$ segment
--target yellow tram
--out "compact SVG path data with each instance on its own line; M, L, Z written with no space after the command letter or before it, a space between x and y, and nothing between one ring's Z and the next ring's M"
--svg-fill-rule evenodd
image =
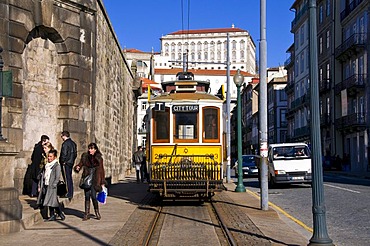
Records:
M191 197L208 198L214 195L214 193L222 190L223 164L223 126L222 117L223 99L214 95L207 93L209 89L209 82L193 80L193 74L189 72L182 72L177 74L177 80L162 83L164 93L150 100L147 121L148 130L147 143L147 156L150 177L149 188L150 192L158 194L163 197L178 198Z

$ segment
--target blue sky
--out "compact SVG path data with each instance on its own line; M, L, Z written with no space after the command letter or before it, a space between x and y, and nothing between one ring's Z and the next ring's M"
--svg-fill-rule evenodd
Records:
M147 52L151 51L152 46L156 52L160 52L160 40L161 36L180 30L195 29L222 28L229 27L233 24L239 28L249 31L256 45L257 51L257 57L259 57L260 17L260 0L190 0L190 4L188 7L188 0L145 0L137 1L115 0L103 0L105 7L120 43L123 48L135 48ZM290 32L291 22L294 18L294 12L289 10L294 1L292 0L266 0L267 12L266 25L267 53L267 63L268 67L274 67L279 65L283 65L285 61L289 56L286 51L293 42L293 36Z

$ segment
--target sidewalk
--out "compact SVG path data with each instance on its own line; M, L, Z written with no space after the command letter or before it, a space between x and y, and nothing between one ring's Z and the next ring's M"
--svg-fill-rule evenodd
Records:
M36 199L25 196L21 196L23 208L23 228L20 232L1 236L1 245L49 245L51 240L53 245L108 245L108 243L120 229L127 222L131 215L147 194L148 184L136 184L136 179L134 175L130 175L123 181L117 184L111 185L108 192L107 204L100 206L100 211L102 218L99 222L93 218L87 221L82 221L84 206L84 200L82 191L77 192L71 202L66 199L61 200L65 207L65 211L66 217L65 221L47 222L43 221L39 210L35 210L31 207L35 204ZM232 203L237 204L242 210L272 243L272 245L307 245L309 239L300 230L298 225L293 225L286 221L274 210L263 211L259 209L260 205L259 199L254 195L248 192L242 193L234 193L235 183L225 183L226 191L224 191L230 198Z

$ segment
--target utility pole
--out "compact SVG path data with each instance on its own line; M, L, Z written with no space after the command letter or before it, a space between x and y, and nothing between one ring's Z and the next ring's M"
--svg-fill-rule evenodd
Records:
M227 86L226 91L227 89L226 98L226 139L227 161L226 178L226 182L229 183L231 179L230 169L231 165L231 135L230 130L231 132L230 121L230 104L231 100L230 87L230 67L229 46L229 33L227 33L227 57L226 61L227 69L226 82L227 80Z
M309 35L310 65L310 88L311 98L310 102L311 120L310 125L311 129L312 167L312 197L313 229L313 235L310 241L309 245L326 245L330 246L333 245L332 241L328 236L326 224L326 211L324 199L322 162L321 145L321 139L320 128L316 126L320 126L319 100L318 77L318 67L317 44L317 24L316 20L317 14L316 0L309 0Z
M268 159L267 161L268 153L267 128L267 76L267 59L266 28L266 0L260 0L260 67L259 74L260 80L259 111L259 115L260 123L259 121L260 139L260 153L261 157L260 170L260 181L261 203L261 210L268 210Z

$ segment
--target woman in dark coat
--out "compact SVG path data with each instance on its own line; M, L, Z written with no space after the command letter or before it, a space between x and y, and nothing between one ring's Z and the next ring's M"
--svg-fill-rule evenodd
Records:
M88 189L84 189L85 201L85 211L83 221L90 219L89 212L90 214L90 200L91 198L95 211L96 219L100 220L101 216L99 212L99 208L97 198L97 192L102 191L102 188L105 184L105 174L102 155L95 142L88 145L88 151L82 154L80 162L75 166L74 171L78 172L83 168L82 178L89 176L90 172L94 172L93 177L92 187Z
M55 221L56 217L55 212L59 215L62 220L64 220L65 216L62 211L58 200L57 191L57 185L60 179L61 172L61 168L57 158L57 150L54 149L49 151L48 156L48 162L45 166L42 173L42 177L39 184L39 192L45 193L43 202L43 206L48 206L50 213L50 217L47 221Z

